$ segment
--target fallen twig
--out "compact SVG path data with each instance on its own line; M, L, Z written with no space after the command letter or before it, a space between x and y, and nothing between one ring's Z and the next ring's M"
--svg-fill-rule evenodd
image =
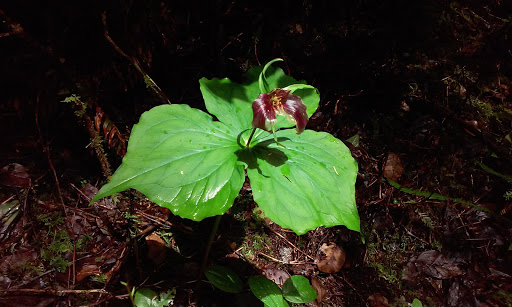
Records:
M314 262L313 262L295 261L295 260L287 262L280 260L269 255L267 255L261 252L256 253L275 262L282 263L280 264L293 265L311 264L314 264Z
M51 171L53 175L58 193L59 199L61 203L64 214L66 216L66 220L68 220L68 215L67 215L65 202L64 202L60 185L56 171L52 162L51 155L50 157L49 147L48 145L43 139L42 133L40 128L38 115L39 111L39 94L36 99L35 117L35 121L41 145L47 157L48 163Z
M74 294L87 294L96 293L105 294L109 293L106 290L102 289L77 290L70 289L66 290L43 289L0 289L0 293L4 294L17 295L45 295L64 296Z
M279 233L270 228L269 228L271 231L277 235L282 239L288 244L296 250L301 253L308 258L312 260L314 260L314 258L309 255L301 250L292 243L282 235Z
M130 56L123 51L114 41L110 36L108 30L106 19L106 12L103 12L101 15L102 22L104 27L104 35L106 39L112 46L116 52L125 58L136 68L138 72L142 75L145 82L153 91L157 97L166 103L171 105L171 103L165 94L156 83L142 68L138 60L134 57Z

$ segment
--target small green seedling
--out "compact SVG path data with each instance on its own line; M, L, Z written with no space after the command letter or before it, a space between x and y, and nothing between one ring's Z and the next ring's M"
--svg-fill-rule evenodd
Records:
M120 282L127 289L133 307L164 307L169 305L173 303L173 300L176 294L176 289L171 289L164 292L158 293L148 288L143 288L135 289L137 288L132 288L125 282Z
M135 307L162 307L169 306L172 302L174 298L176 293L175 289L165 291L159 294L148 288L141 288L136 291L133 299L133 303Z
M248 281L251 292L267 306L274 307L289 307L287 301L293 303L306 303L314 301L317 297L316 290L311 287L308 279L303 276L295 275L287 279L284 283L282 289L272 281L263 276L251 276ZM233 271L226 267L216 265L206 269L205 274L209 281L216 287L226 292L233 293L239 293L243 291L243 285L239 276Z
M264 67L255 67L249 70L246 83L239 84L226 79L200 79L200 88L208 111L219 120L204 112L181 104L158 106L144 113L132 130L126 154L121 165L113 175L109 183L103 186L92 201L132 188L139 190L151 201L169 209L176 215L197 221L208 217L222 215L232 206L244 183L246 171L250 180L253 197L267 217L282 227L291 229L300 235L320 226L344 225L351 230L360 231L360 222L355 202L355 182L357 174L357 165L346 146L330 134L305 129L308 119L317 109L320 97L317 89L284 74L282 70L271 66L277 59L270 62Z
M230 293L238 293L242 292L243 288L242 281L238 275L234 271L227 267L215 265L205 270L205 275L210 282L216 287L223 291Z

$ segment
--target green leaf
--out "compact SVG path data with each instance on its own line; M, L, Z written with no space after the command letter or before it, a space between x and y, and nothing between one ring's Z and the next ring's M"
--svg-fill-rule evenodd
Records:
M243 284L240 278L234 271L227 267L216 265L205 270L205 274L208 280L216 287L223 291L231 293L240 293L243 289Z
M295 91L303 89L309 89L316 90L316 88L310 85L304 84L293 84L285 87L283 90L289 90L292 95Z
M169 290L159 295L155 292L150 289L146 288L141 288L136 291L134 298L134 303L136 307L159 307L168 306L174 297L175 291L173 290Z
M251 290L253 294L265 304L265 306L276 307L286 307L290 305L284 300L281 290L274 282L263 276L251 276L248 281Z
M140 307L147 307L154 306L153 303L153 299L157 297L157 293L147 288L141 288L136 291L134 298L134 302L135 306Z
M308 279L302 276L298 275L293 275L288 279L284 282L282 291L285 299L293 303L306 303L311 302L317 298L317 294L316 290L312 288L310 284Z
M412 303L412 307L421 307L423 306L421 301L415 298Z
M243 84L236 83L226 78L222 79L214 78L210 80L205 78L200 79L200 88L208 111L222 122L239 132L248 131L241 138L246 142L249 136L253 117L252 108L252 102L259 96L260 92L258 81L259 75L262 70L262 66L250 68L247 74L247 82ZM266 70L266 79L270 89L281 88L291 85L305 84L305 81L298 81L284 73L282 69L271 66ZM307 113L309 117L315 112L318 107L319 99L319 94L316 89L308 87L298 89L294 94L300 96L307 108ZM275 129L291 127L295 124L290 122L283 116L279 116L276 124Z
M233 82L227 78L221 79L214 78L210 80L202 77L199 81L201 90L207 110L225 124L240 132L251 128L252 116L252 102L259 94L258 85L256 81L245 85Z
M141 117L139 123L133 127L126 154L120 167L116 170L109 183L102 187L92 202L99 199L130 188L135 188L144 194L149 200L169 209L176 215L198 221L208 217L225 213L232 205L244 182L244 168L237 160L236 151L240 149L237 139L238 132L222 123L213 121L211 116L201 111L185 105L162 105L145 112Z
M20 209L19 202L16 200L9 202L0 205L0 225L3 225L3 227L8 227L16 218L20 212Z
M359 134L355 134L355 135L346 140L347 142L352 144L354 147L358 147L360 142L360 139Z
M301 135L296 135L294 130L283 130L277 132L278 140L285 148L276 144L271 135L260 135L253 140L254 145L248 152L238 152L239 158L247 164L247 172L250 179L254 199L264 212L267 217L282 227L291 229L299 235L323 225L327 227L337 225L344 225L348 228L356 231L360 230L359 218L355 201L355 182L357 174L357 164L352 157L348 148L339 140L327 133L306 130Z

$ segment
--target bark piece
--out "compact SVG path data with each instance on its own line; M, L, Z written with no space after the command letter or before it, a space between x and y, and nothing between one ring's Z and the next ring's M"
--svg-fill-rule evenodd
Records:
M15 187L25 188L30 187L31 183L31 179L28 173L28 169L24 166L20 164L16 163L11 163L0 169L0 185Z
M319 279L314 276L312 276L311 279L311 284L313 288L317 291L317 296L316 301L319 305L322 302L326 295L328 291L326 287Z
M435 250L430 250L422 253L416 258L412 258L407 265L407 273L404 277L405 280L415 281L420 273L424 274L437 279L448 279L462 274L462 272L457 265L456 265L445 255Z
M387 178L396 182L400 178L404 171L404 169L402 165L401 160L399 155L391 152L389 152L385 161L383 175Z
M165 243L156 233L152 233L146 237L146 243L148 247L149 251L148 252L148 258L152 260L156 265L163 263L167 255L167 246L166 248Z

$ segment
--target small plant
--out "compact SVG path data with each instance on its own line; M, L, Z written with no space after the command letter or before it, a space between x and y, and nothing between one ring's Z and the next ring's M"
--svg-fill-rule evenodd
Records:
M293 303L308 303L314 301L317 297L317 293L311 286L307 278L299 275L293 275L284 282L282 289L272 281L263 276L251 276L248 281L251 292L267 306L276 307L285 307L289 306L286 301ZM204 273L212 285L226 292L233 293L239 293L243 291L243 285L239 276L233 271L226 267L216 265L209 268Z
M108 276L106 274L102 274L98 276L92 276L91 280L99 283L104 283L108 280Z
M505 199L506 200L508 201L512 199L512 190L509 190L508 192L507 190L503 196Z
M318 91L313 87L284 74L281 69L271 67L272 63L281 59L270 61L265 67L255 67L249 70L247 83L238 84L226 79L210 79L202 78L199 82L207 110L220 121L216 121L208 114L185 105L162 105L145 112L132 130L126 155L111 179L98 193L92 201L132 188L139 190L151 201L169 209L176 215L197 221L208 217L222 215L232 206L244 183L246 170L251 183L253 197L267 217L284 228L290 228L299 235L321 226L345 225L349 229L360 231L360 223L355 201L355 185L357 166L348 148L339 140L327 133L304 130L308 119L317 109L319 101ZM295 126L296 130L286 129Z
M67 260L69 254L73 249L73 244L69 236L68 232L64 230L60 230L64 221L60 212L55 212L51 215L50 213L37 215L37 220L49 229L42 234L46 243L42 246L40 251L41 259L50 265L55 270L59 272L65 272L68 267L73 264ZM80 243L84 245L85 241Z
M162 307L169 306L169 304L173 304L173 300L176 294L176 289L171 289L164 292L158 293L148 288L142 288L136 289L135 287L131 288L126 282L120 282L126 288L129 293L130 299L133 307Z
M308 303L314 301L317 297L317 293L311 286L307 278L299 275L293 275L284 282L282 289L280 289L274 282L263 276L253 276L249 278L249 285L251 290L254 295L268 306L288 306L287 301L294 303Z
M72 263L66 260L66 255L73 250L73 247L69 237L69 234L63 230L54 232L50 232L50 236L52 236L52 242L46 247L41 249L41 257L44 261L48 261L50 265L54 269L59 272L64 272Z
M168 290L164 292L159 293L159 294L150 289L146 288L139 288L135 293L133 302L135 307L160 307L169 306L169 304L172 304L176 293L175 289Z

